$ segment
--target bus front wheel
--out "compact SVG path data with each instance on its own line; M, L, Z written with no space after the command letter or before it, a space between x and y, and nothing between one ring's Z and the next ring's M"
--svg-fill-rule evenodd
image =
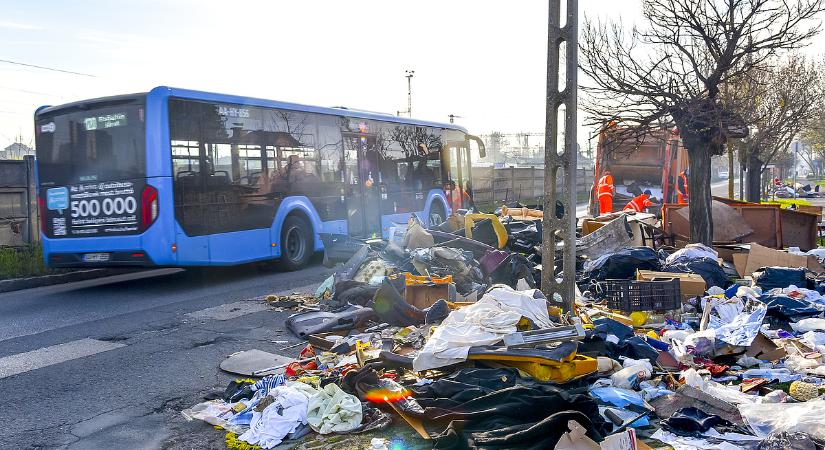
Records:
M291 271L303 268L308 262L312 255L313 251L312 229L310 225L303 217L292 215L287 217L283 224L281 234L281 266L285 269Z

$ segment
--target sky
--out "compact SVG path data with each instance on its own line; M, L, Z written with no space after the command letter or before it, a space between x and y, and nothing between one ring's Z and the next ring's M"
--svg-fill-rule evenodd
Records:
M356 1L267 1L143 0L135 3L92 0L27 2L0 0L0 59L80 73L59 72L0 62L0 145L4 146L20 135L27 145L33 141L32 115L36 107L117 94L149 91L153 86L164 85L324 106L339 106L391 113L407 108L405 70L412 69L412 116L447 123L450 113L473 134L531 132L544 132L548 0L497 1L481 0ZM641 20L641 0L580 0L580 16L619 19L630 25ZM585 148L589 129L578 128L579 143Z

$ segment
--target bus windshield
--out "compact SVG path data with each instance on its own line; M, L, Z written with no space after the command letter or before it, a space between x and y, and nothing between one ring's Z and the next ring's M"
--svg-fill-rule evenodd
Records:
M145 108L142 96L70 106L53 111L47 110L36 116L36 148L40 185L48 187L90 182L138 179L145 177Z

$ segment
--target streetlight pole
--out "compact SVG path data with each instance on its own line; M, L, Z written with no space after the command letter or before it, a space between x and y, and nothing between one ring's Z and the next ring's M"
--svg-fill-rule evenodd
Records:
M409 117L412 117L411 102L411 80L414 75L415 71L413 70L406 70L405 73L406 73L405 77L407 78L408 86L408 105L407 112Z

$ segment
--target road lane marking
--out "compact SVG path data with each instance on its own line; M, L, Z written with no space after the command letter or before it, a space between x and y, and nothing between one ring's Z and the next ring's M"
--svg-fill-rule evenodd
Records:
M126 346L127 344L103 341L89 338L81 339L8 356L0 358L0 379L68 361L93 355Z
M245 300L221 305L185 314L188 317L198 320L210 319L223 321L271 309L266 304L259 301L251 301Z

